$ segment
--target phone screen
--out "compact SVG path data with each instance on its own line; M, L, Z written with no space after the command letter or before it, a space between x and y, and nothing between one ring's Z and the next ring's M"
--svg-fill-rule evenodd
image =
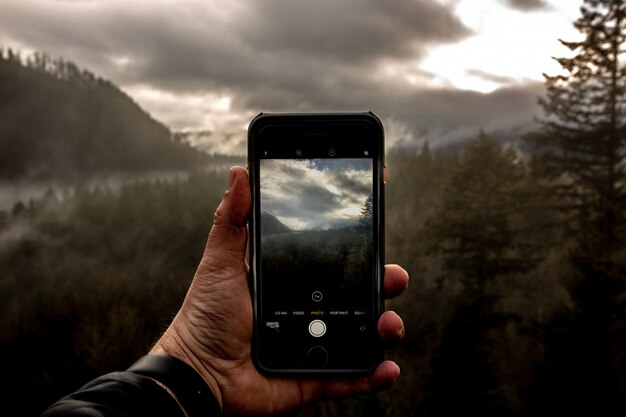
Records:
M259 355L267 368L314 369L359 369L378 360L377 341L378 289L378 228L380 207L376 182L378 167L377 150L370 136L343 138L333 135L322 138L290 138L287 142L268 136L259 149L256 230L259 237L257 244L257 273L259 296L257 324Z
M309 315L311 311L304 311L302 301L307 300L310 307L328 315L357 317L367 314L371 289L373 232L372 225L372 159L343 158L339 159L263 159L260 164L261 198L261 274L264 290L264 316L280 318L285 315Z

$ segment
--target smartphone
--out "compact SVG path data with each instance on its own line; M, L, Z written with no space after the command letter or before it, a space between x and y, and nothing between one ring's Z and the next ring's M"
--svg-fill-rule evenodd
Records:
M249 223L249 259L254 318L253 356L256 367L264 373L342 374L372 372L385 356L377 332L377 322L384 309L382 290L384 267L384 131L381 121L371 112L358 113L304 114L259 114L250 124L248 132L248 162L252 201Z

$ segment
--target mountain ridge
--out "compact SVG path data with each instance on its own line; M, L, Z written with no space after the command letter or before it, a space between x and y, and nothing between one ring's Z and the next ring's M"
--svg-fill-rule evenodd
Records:
M206 165L208 155L174 139L169 128L154 119L125 93L111 82L80 68L71 62L60 59L55 60L37 52L25 58L14 51L0 49L0 179L9 180L27 178L37 179L82 178L113 172L130 172L169 169L186 169Z

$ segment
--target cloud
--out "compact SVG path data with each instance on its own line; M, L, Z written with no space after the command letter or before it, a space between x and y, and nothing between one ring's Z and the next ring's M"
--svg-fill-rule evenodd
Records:
M430 46L459 41L473 34L453 12L453 3L445 5L435 0L342 0L292 1L270 0L154 1L150 0L64 1L23 0L18 2L0 0L0 44L45 52L53 56L71 60L120 86L158 119L175 129L193 128L211 131L213 142L228 141L228 146L216 145L218 149L245 153L245 126L258 111L335 111L374 110L394 132L402 132L404 136L388 136L389 144L411 141L429 140L433 143L450 143L465 135L464 130L503 128L509 123L528 121L536 110L536 86L507 89L488 95L444 88L432 89L421 88L390 69L401 68L419 73L418 64Z
M368 159L347 161L339 159L330 160L262 160L260 171L261 175L261 210L270 213L293 230L318 229L325 229L357 224L358 214L366 199L372 192L371 177L371 163Z
M551 8L549 4L544 0L502 0L503 3L515 9L522 11L527 11L546 10Z
M448 42L459 40L471 33L448 9L433 1L376 0L354 1L321 0L310 2L267 0L257 2L243 14L243 38L255 49L265 51L276 51L296 59L331 61L335 64L363 65L384 58L404 58L408 56L419 56L428 43Z
M382 114L389 146L416 146L428 140L435 148L474 138L481 129L489 133L506 133L516 129L525 129L532 126L534 117L540 115L540 110L537 104L538 97L544 93L543 83L529 83L527 84L499 89L487 94L471 91L448 89L427 89L402 91L398 90L381 98L371 97L372 102L377 104L372 110Z
M276 93L299 86L316 84L325 79L330 85L352 73L358 77L373 70L380 61L420 57L427 45L460 40L471 33L449 9L432 0L408 2L400 0L379 1L375 0L358 0L304 2L272 0L246 1L229 0L172 2L132 1L53 2L25 0L18 2L3 2L0 20L2 38L70 59L99 71L115 82L124 85L140 82L171 90L221 89L234 92L263 83L276 87Z
M498 75L489 73L481 70L475 69L470 69L466 71L467 75L475 76L484 80L493 82L502 85L507 85L514 84L517 80L516 78L503 76Z
M432 0L411 2L392 0L381 2L374 0L358 0L304 2L272 0L248 1L231 0L170 2L125 1L87 2L47 2L27 0L4 4L0 20L4 37L74 60L83 65L92 64L107 71L113 81L123 84L138 82L158 85L162 88L181 90L204 88L236 89L269 81L284 89L307 81L325 78L332 80L363 66L371 70L380 60L418 58L428 44L458 41L471 33L449 9Z

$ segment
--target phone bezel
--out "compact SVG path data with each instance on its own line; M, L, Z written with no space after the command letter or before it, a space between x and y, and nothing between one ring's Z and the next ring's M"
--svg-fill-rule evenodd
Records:
M359 112L357 113L260 113L250 123L248 131L248 163L252 202L249 223L249 242L248 255L250 271L249 282L253 307L253 325L252 356L256 367L262 372L270 374L356 374L371 373L384 358L384 350L380 343L370 347L378 360L357 369L344 367L326 368L280 368L268 367L258 355L259 336L258 327L262 302L257 270L257 243L258 235L257 224L260 217L260 205L257 197L260 185L258 180L260 159L256 141L259 134L268 127L285 127L293 130L291 134L300 137L313 136L318 144L325 139L340 140L338 128L343 134L364 127L372 136L375 145L373 189L378 209L374 226L374 239L375 245L374 268L376 272L373 279L372 304L373 316L377 319L384 310L383 284L384 272L384 184L385 180L384 137L384 130L380 119L371 112ZM292 154L271 156L288 159L294 158Z

